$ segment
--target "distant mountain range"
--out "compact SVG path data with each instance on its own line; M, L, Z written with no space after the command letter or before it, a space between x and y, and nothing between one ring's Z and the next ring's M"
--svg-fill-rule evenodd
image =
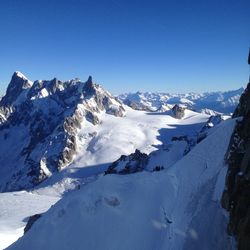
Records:
M181 104L186 106L190 109L200 112L203 112L209 114L219 113L228 114L233 113L239 101L239 99L245 88L238 88L240 89L230 91L222 92L221 91L215 92L210 92L198 94L199 93L176 94L162 93L140 92L124 94L119 95L118 98L127 105L137 110L154 111L164 111L168 110L175 104Z

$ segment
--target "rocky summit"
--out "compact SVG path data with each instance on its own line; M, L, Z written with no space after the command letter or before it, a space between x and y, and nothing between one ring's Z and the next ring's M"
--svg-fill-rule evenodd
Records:
M85 82L75 79L63 82L55 78L51 80L38 80L34 82L30 81L21 72L15 72L12 77L7 89L6 94L0 101L0 149L1 153L0 158L1 165L0 172L0 190L4 191L17 190L25 188L30 188L41 182L53 173L61 170L69 165L73 158L77 147L76 138L79 129L89 123L96 125L101 123L99 116L102 112L115 116L123 117L125 113L123 106L119 101L99 85L94 83L91 77Z
M143 171L146 168L149 158L148 154L142 153L138 150L136 150L135 153L133 153L127 156L123 155L116 161L111 164L105 172L105 174L129 174Z

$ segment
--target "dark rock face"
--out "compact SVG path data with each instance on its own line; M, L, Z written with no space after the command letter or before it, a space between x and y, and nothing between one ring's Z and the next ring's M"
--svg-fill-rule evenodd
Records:
M221 201L223 208L229 211L230 217L228 228L228 232L236 237L238 244L238 249L243 250L248 250L250 246L250 84L249 82L247 88L241 97L240 102L234 113L233 117L235 118L239 117L233 134L230 143L226 157L226 161L228 164L228 171L226 179L226 186Z
M172 110L172 114L174 118L178 119L182 119L184 117L185 113L185 107L181 107L181 106L176 104L172 109L171 112Z
M123 116L125 111L121 103L114 97L98 85L92 82L91 76L85 83L77 79L65 82L63 82L55 78L50 81L36 81L33 83L26 78L19 72L15 72L5 95L0 102L0 160L1 164L0 173L0 191L9 191L18 190L24 188L30 188L44 180L54 172L59 171L69 165L75 155L77 147L76 143L76 139L78 131L87 122L97 125L101 123L98 117L99 112L104 112L116 116Z
M26 225L24 229L24 233L26 233L30 230L33 225L42 215L40 214L37 214L30 216Z
M246 89L245 90L240 99L239 105L237 107L233 115L233 118L241 116L246 116L248 113L250 109L250 82L249 82Z
M127 156L123 155L116 161L112 163L109 167L105 172L105 174L129 174L143 171L147 165L149 158L150 157L146 154L142 153L138 150L136 149L135 153L133 153Z

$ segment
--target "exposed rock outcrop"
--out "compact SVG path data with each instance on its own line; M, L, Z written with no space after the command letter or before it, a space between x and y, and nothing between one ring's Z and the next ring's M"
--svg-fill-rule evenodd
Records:
M149 159L149 157L147 154L143 153L136 149L135 153L133 153L127 156L123 155L116 161L112 163L109 167L105 172L105 174L129 174L143 171L146 167Z
M228 230L229 234L234 235L238 241L238 250L248 250L250 246L250 82L245 91L240 98L240 102L233 115L234 118L238 118L234 132L231 138L231 140L226 157L226 161L228 164L228 171L226 179L226 186L221 201L223 207L228 210L230 215L229 219Z
M0 191L15 190L32 187L45 179L55 171L59 171L69 165L73 158L77 149L76 138L79 129L83 127L85 122L89 122L95 125L102 123L98 115L102 112L112 115L122 117L125 113L123 106L118 100L100 86L94 83L91 76L86 82L82 82L78 79L63 82L55 78L50 81L41 80L32 82L19 72L15 72L7 89L6 95L0 100L0 160L1 164L0 175ZM15 151L12 157L11 151Z
M26 233L30 230L33 225L42 215L40 214L37 214L30 216L26 225L24 229L24 233Z
M187 109L183 106L179 105L176 104L172 109L172 111L171 109L173 117L177 119L181 119L183 118L185 114L185 109Z

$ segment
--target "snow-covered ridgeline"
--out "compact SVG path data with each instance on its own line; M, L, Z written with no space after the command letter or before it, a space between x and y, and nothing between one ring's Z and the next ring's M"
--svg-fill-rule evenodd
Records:
M220 91L216 92L196 93L177 94L163 93L141 92L122 94L118 96L120 100L134 109L152 111L158 111L170 109L174 104L183 104L194 110L208 113L221 113L228 114L233 113L239 101L239 99L245 88L241 88L236 90L222 92Z

